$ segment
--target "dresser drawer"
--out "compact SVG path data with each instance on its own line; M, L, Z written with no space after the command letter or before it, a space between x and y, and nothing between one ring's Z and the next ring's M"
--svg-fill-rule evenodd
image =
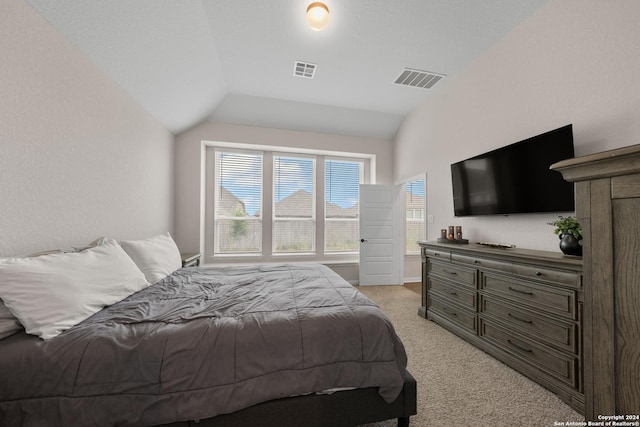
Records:
M447 251L438 250L429 248L423 248L423 256L427 257L431 257L437 259L441 259L447 261L451 260L451 253Z
M489 317L504 324L506 327L515 329L562 350L573 352L577 352L576 336L577 332L575 323L562 321L543 316L487 295L480 296L480 311L483 317Z
M427 291L437 295L443 300L455 302L471 310L475 311L477 307L476 300L477 293L473 290L452 284L450 282L433 277L429 277L427 284Z
M538 283L521 280L516 280L512 277L505 277L498 274L494 274L483 272L480 286L483 292L500 296L509 300L523 304L533 310L539 309L562 316L567 318L576 319L576 292L572 290L548 286Z
M476 316L475 312L470 312L462 308L440 300L432 294L427 294L427 311L433 312L467 330L474 334L476 333Z
M418 313L463 338L552 391L575 409L584 411L582 344L582 324L584 299L582 277L582 263L580 259L564 257L556 252L512 248L508 250L485 249L472 246L432 242L422 243L422 300Z
M558 352L542 344L536 342L512 331L502 328L496 324L481 318L480 320L479 335L483 337L494 345L511 354L536 367L541 371L573 387L577 387L577 358L571 355Z
M488 268L492 269L499 270L506 273L511 273L513 268L512 263L508 262L504 262L495 260L474 257L452 253L451 257L452 261L469 265L478 268Z
M456 282L457 284L466 285L475 289L478 287L476 285L477 281L477 271L471 268L460 266L447 262L443 263L430 259L428 261L428 271L429 275L436 275Z
M526 279L534 279L538 281L542 281L578 288L581 286L581 275L575 272L550 269L536 266L518 265L513 265L513 273L521 276Z

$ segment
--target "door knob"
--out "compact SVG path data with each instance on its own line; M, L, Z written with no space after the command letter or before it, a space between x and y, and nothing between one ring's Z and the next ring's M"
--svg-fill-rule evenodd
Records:
M367 241L368 240L363 239L359 240L362 242L360 243L363 243Z

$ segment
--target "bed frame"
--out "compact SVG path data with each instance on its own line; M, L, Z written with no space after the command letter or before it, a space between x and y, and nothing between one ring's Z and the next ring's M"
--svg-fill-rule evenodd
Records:
M236 427L240 426L263 427L353 427L359 425L397 418L399 427L408 427L410 416L417 414L416 380L406 370L403 390L395 401L388 403L383 400L375 387L338 392L328 395L319 395L315 394L272 400L232 413L201 420L178 422L161 426L163 427Z

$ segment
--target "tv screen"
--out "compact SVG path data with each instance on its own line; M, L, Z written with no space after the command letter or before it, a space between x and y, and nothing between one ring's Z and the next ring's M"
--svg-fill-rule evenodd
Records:
M553 163L574 157L572 125L568 125L545 133L468 159L451 165L453 190L454 212L455 216L469 216L524 213L569 212L575 210L574 195L574 184L563 179L561 173L548 169Z

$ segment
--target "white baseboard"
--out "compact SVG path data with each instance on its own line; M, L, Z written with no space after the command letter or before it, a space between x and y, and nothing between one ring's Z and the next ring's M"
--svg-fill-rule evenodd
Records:
M410 283L421 282L421 277L405 277L404 279L404 283Z
M368 287L385 286L402 286L402 284L372 284L362 285L358 284L355 286L364 287Z

